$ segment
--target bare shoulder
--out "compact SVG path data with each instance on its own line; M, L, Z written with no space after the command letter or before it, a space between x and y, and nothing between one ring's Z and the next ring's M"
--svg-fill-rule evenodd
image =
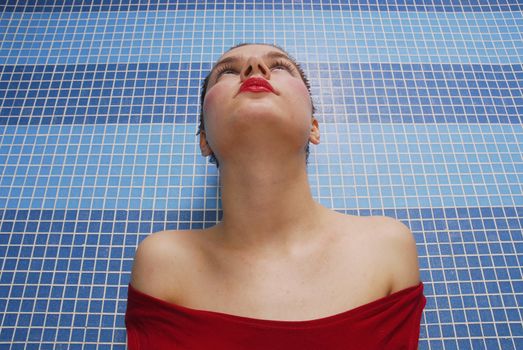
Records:
M168 230L151 234L141 241L137 248L134 259L132 268L130 284L135 288L147 294L157 297L172 296L174 290L179 289L180 285L180 279L184 264L184 261L188 261L192 250L188 249L190 244L190 235L195 231L188 231Z
M416 244L414 236L409 227L400 221L394 218L385 216L371 216L366 219L370 224L371 228L381 244L379 244L381 257L390 269L389 271L392 283L391 288L391 293L419 284L420 280L419 264Z
M348 239L349 244L354 245L359 249L355 252L351 249L352 253L359 256L360 261L364 261L378 267L378 278L387 282L389 294L419 284L420 278L417 249L415 240L410 228L395 218L384 216L355 216L347 215L341 220L344 220L344 231L350 231L343 233L355 238Z

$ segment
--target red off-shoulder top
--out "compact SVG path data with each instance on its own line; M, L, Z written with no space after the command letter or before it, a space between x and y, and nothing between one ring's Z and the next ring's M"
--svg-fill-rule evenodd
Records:
M143 293L135 289L129 283L127 307L125 318L129 350L198 349L227 350L242 349L256 350L299 349L362 349L366 350L377 349L383 350L390 349L417 349L419 337L422 312L427 301L423 293L423 282L418 285L410 287L350 310L318 319L299 321L289 321L258 319L212 311L194 309L170 303Z

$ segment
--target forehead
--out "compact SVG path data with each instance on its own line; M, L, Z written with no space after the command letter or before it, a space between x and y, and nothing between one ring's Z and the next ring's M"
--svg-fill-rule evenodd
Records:
M247 45L235 48L223 54L218 61L218 62L228 57L239 56L246 56L244 57L253 56L262 56L270 52L276 52L284 54L285 56L289 56L285 52L275 47L269 45L251 44L252 45Z

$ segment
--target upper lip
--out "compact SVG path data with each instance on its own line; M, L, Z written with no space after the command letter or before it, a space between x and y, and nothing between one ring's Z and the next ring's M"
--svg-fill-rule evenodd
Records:
M243 82L240 88L240 92L241 91L251 86L262 86L268 89L272 92L275 93L275 91L271 84L265 79L263 78L256 77L253 77L249 78Z

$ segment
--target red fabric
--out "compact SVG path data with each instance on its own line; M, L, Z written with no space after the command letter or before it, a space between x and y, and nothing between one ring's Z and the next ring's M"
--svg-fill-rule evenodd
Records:
M285 321L258 319L233 315L211 311L199 310L169 303L138 291L129 284L127 308L125 317L129 350L196 349L322 349L395 349L417 349L422 312L427 300L423 294L423 282L416 286L410 287L356 308L334 315L318 319L302 321Z

